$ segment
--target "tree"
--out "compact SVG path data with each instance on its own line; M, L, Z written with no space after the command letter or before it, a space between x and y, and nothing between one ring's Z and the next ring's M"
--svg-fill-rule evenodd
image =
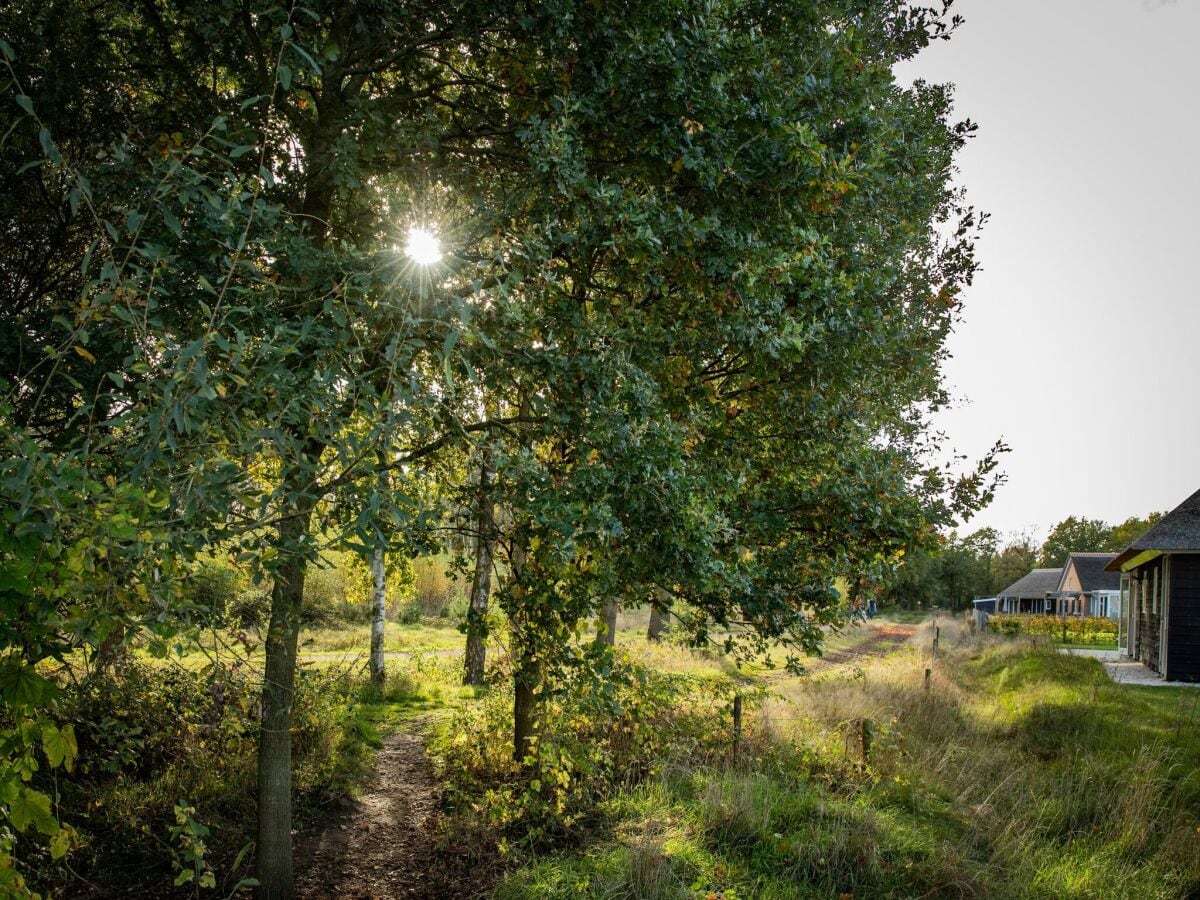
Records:
M1039 549L1033 537L1026 533L1014 533L1007 537L1005 545L996 557L990 594L1002 590L1015 582L1036 567L1039 556Z
M102 526L58 509L64 470L89 485L131 507L119 539L142 589L102 592L105 614L65 634L63 595L41 588L22 600L22 629L63 652L119 626L186 621L188 609L151 584L152 562L230 551L271 585L259 751L257 869L264 898L291 895L291 708L306 570L325 544L374 549L425 540L436 522L421 492L381 485L387 474L429 470L492 446L502 579L497 596L512 625L515 756L536 758L539 706L564 666L588 661L577 631L607 597L663 601L689 636L749 652L774 638L811 651L838 614L834 578L886 573L908 548L990 496L994 458L960 480L936 466L924 415L946 401L938 371L971 274L976 217L950 185L954 156L973 128L952 123L948 87L895 84L892 67L953 27L943 11L900 3L631 2L627 4L324 2L305 7L266 1L152 4L119 1L102 5L10 3L3 33L22 36L3 97L15 126L4 134L5 233L30 232L2 252L16 298L3 323L19 339L2 353L8 445L30 449L35 465L16 471L6 497L51 531L77 523L95 547ZM446 241L446 260L424 269L395 252L406 227L433 223Z
M3 50L12 72L3 97L15 126L5 134L5 179L18 187L4 208L8 234L37 211L28 245L6 248L4 265L20 294L6 310L6 334L22 336L17 352L5 353L6 433L44 453L47 465L18 473L12 496L40 496L68 463L89 478L142 486L132 521L140 559L185 557L208 548L230 550L272 584L260 738L257 867L264 897L291 895L290 727L297 641L306 570L324 543L354 541L367 553L379 533L402 535L422 525L412 503L377 488L380 471L414 464L490 424L449 419L441 402L462 296L429 297L429 284L396 258L397 215L410 220L426 211L422 180L388 179L495 130L492 121L463 121L455 111L477 107L478 82L455 74L452 56L481 59L503 22L481 4L419 10L407 4L319 4L313 9L264 2L157 5L117 2L94 7L18 4L7 7L4 33L27 39ZM147 622L160 599L149 589L110 593L93 629L62 633L62 598L41 584L26 618L42 617L58 641L91 640L126 622ZM46 527L61 528L67 519L49 508ZM171 605L164 619L177 625L187 611ZM373 450L386 440L392 450L381 464Z
M778 637L805 651L820 642L820 624L837 618L834 576L888 570L903 549L988 495L993 460L958 484L930 464L923 409L944 401L937 371L962 288L973 274L973 216L948 186L953 156L971 130L949 123L949 91L925 84L902 90L891 78L891 64L914 53L947 24L931 11L880 3L856 10L848 21L837 5L727 3L698 9L671 4L541 8L532 18L537 50L513 63L527 81L553 80L563 93L531 116L521 96L519 134L506 184L510 206L522 212L496 241L511 251L485 277L497 287L463 336L470 364L498 408L516 412L523 423L505 431L497 454L496 501L507 512L500 550L508 565L497 595L510 620L515 664L514 755L534 758L538 699L554 689L556 669L581 659L575 630L609 598L665 597L685 604L688 635L752 648ZM934 224L952 220L949 241Z
M491 591L495 534L495 512L491 493L492 465L491 449L485 445L479 453L477 496L475 500L474 533L474 567L465 626L466 642L464 661L464 683L470 685L482 685L484 681L486 650L488 604Z
M1109 537L1107 550L1118 552L1124 549L1151 527L1159 522L1167 514L1163 512L1152 512L1144 518L1130 517L1121 523L1112 527Z
M1073 552L1100 552L1113 550L1113 528L1103 521L1070 516L1053 527L1042 547L1038 563L1040 567L1059 568L1065 565L1069 554Z

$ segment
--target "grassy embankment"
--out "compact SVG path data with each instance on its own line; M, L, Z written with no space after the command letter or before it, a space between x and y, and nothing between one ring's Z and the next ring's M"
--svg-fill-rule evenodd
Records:
M973 637L958 625L942 621L942 654L929 660L930 624L910 644L886 656L772 682L773 696L748 715L741 757L715 753L704 741L675 740L642 778L612 787L599 801L597 812L542 847L512 853L517 863L495 892L495 897L787 897L810 896L1187 897L1200 888L1200 741L1197 737L1199 692L1114 686L1093 660L1061 656L1047 640ZM722 665L673 648L638 649L641 659L703 678L722 675ZM872 721L874 740L869 765L860 762L862 718ZM930 691L923 690L925 667L935 670ZM713 729L728 728L727 720L713 718Z

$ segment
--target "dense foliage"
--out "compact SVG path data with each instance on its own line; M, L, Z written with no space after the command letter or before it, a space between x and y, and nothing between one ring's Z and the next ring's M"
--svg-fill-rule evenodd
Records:
M60 856L72 842L31 777L36 758L73 766L77 737L63 718L59 679L109 671L140 640L157 648L221 620L201 571L212 559L226 562L267 601L258 731L256 864L264 897L291 894L291 799L298 749L297 650L312 573L331 552L431 551L452 534L476 536L461 515L481 455L491 458L500 604L509 619L516 759L533 768L560 689L594 662L580 632L606 599L670 609L684 635L746 653L768 640L810 651L839 614L836 578L881 578L913 547L990 497L994 456L961 478L940 465L926 417L946 400L938 368L972 273L976 216L951 184L954 157L974 127L953 122L948 87L895 82L891 68L954 27L946 10L899 2L478 2L132 2L95 4L15 2L0 10L0 102L9 123L0 139L0 291L0 427L3 502L0 679L4 718L0 871L15 887L14 831L40 830ZM425 268L398 251L410 226L437 230L447 255ZM173 827L199 841L184 803Z

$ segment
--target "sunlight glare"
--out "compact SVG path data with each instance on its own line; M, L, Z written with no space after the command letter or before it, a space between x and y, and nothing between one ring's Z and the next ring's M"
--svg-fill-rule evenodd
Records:
M440 261L443 255L440 242L436 234L427 228L416 226L412 226L408 232L404 252L412 261L420 265L432 265Z

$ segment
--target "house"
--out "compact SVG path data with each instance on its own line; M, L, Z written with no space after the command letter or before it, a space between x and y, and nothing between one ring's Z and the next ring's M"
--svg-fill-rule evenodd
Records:
M974 609L981 612L985 612L989 614L994 614L997 610L998 597L989 597L987 598L978 598L973 601L973 605Z
M1064 566L1058 586L1049 596L1055 601L1055 612L1060 615L1091 616L1118 618L1120 609L1120 573L1107 571L1105 567L1117 557L1116 553L1071 552Z
M1000 613L1042 613L1047 614L1056 612L1054 599L1047 596L1057 590L1062 577L1063 568L1036 568L1026 575L996 595L997 607L996 611Z
M1197 491L1133 542L1105 566L1108 571L1121 573L1125 614L1118 646L1169 681L1200 681L1200 491Z

